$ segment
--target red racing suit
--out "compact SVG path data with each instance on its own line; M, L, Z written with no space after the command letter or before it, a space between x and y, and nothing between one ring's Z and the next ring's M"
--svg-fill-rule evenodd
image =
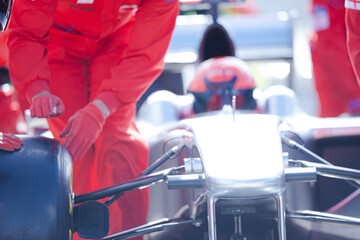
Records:
M18 92L29 100L40 91L47 90L62 99L65 105L65 113L59 117L48 119L49 128L57 140L64 141L58 137L70 116L93 100L101 93L108 91L115 93L121 106L107 118L102 131L92 147L83 158L73 162L73 185L75 194L81 194L114 185L135 178L148 166L148 147L135 125L135 104L142 94L160 74L164 66L164 57L169 44L179 10L178 0L15 0L13 8L12 16L9 26L9 65L11 80ZM128 192L109 207L110 213L110 234L142 224L146 221L148 206L148 189Z
M360 87L360 25L359 27L360 19L360 2L355 0L347 0L345 1L346 13L346 26L348 41L347 43L348 51L354 71L356 75L357 81Z
M0 32L0 68L7 67L8 65L8 52L7 43L8 35L8 31L2 31L4 32Z
M23 110L17 95L14 89L11 85L7 84L8 85L0 85L0 117L1 115L0 122L0 132L18 134L27 134L27 126Z
M8 49L7 47L8 31L0 32L0 117L0 131L9 133L18 134L25 134L27 131L27 126L24 113L25 107L21 106L22 101L20 101L19 97L10 83L9 85L8 66Z
M356 79L354 74L346 48L345 12L344 4L344 0L313 0L312 12L314 27L314 33L311 40L311 54L313 62L313 71L315 84L319 98L320 104L320 117L335 117L346 112L353 114L359 114L356 104L360 97L360 90L357 85Z

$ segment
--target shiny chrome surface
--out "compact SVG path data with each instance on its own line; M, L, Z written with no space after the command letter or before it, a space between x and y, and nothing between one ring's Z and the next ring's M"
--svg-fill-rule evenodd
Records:
M260 197L282 193L285 186L284 171L284 167L281 142L278 129L278 121L277 117L271 115L251 114L236 114L235 117L231 114L221 114L223 115L206 116L185 121L190 130L194 132L195 139L203 164L204 172L206 179L206 190L212 195L216 197Z

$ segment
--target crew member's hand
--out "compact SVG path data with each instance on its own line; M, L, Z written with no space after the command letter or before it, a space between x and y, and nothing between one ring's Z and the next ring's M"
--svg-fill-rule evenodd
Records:
M90 103L81 109L77 112L68 120L67 124L63 130L60 134L60 137L66 137L65 146L69 151L74 161L75 160L80 159L90 148L95 141L99 135L102 129L105 122L105 118L99 108L93 103Z
M21 145L23 144L23 141L17 137L13 135L5 133L0 132L0 150L9 151L13 151L16 149L21 149Z
M50 94L50 92L48 91L42 91L36 95L32 98L32 102L30 108L30 114L33 119L34 117L41 118L50 118L59 116L63 114L65 109L65 107L63 101L58 97L54 95Z

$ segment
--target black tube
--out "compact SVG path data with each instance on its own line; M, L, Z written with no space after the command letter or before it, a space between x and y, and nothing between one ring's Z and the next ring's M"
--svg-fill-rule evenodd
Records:
M144 171L139 177L145 176L151 173L157 168L161 165L166 161L183 149L186 143L182 142L181 143L175 146L168 151L159 158ZM125 193L120 193L110 197L105 203L105 205L109 206L110 205L114 202Z
M286 215L287 218L301 219L304 220L316 222L330 222L344 224L355 225L359 226L360 224L360 218L352 217L341 215L336 214L314 211L304 210L306 211L300 210L296 210L298 211L288 211Z
M80 195L76 195L74 199L74 204L77 204L86 201L93 200L97 200L118 194L122 194L128 191L136 189L140 187L143 187L148 186L156 182L161 181L166 179L167 173L156 175L151 176L147 176L141 177L131 181L115 186L88 193Z
M320 216L309 216L297 215L289 214L291 215L286 215L287 218L299 219L304 220L315 222L329 222L343 224L355 225L359 226L360 224L359 222L349 220L333 218L326 217Z
M172 148L167 152L164 154L148 167L140 176L144 176L149 174L155 170L155 169L161 165L166 161L176 154L184 148L185 144L186 143L182 142L181 143L177 145Z
M146 234L149 233L160 231L162 231L169 228L176 227L181 225L190 224L200 223L204 221L203 219L195 219L179 221L176 219L172 220L170 220L166 223L162 223L153 225L151 226L138 229L131 231L127 230L123 232L117 233L103 238L102 240L115 240L126 239L128 238Z

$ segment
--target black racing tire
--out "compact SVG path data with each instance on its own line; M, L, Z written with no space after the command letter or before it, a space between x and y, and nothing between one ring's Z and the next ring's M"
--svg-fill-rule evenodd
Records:
M70 155L64 146L56 140L42 137L35 137L25 136L20 138L24 141L22 148L13 152L0 151L0 239L13 240L64 240L72 238L71 225L73 204L72 181L72 163Z

